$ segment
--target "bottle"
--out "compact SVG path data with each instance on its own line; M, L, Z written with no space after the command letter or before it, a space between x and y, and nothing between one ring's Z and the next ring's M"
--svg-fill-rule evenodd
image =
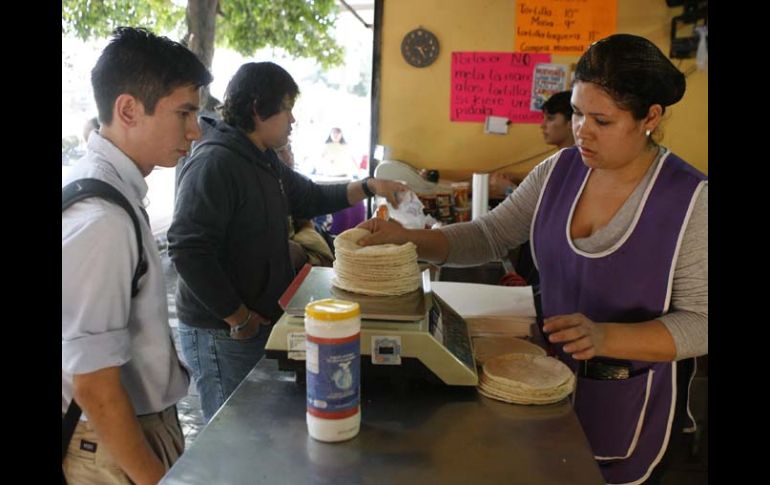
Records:
M699 41L696 53L696 65L699 70L706 70L708 66L708 52L706 40L706 37L708 33L708 25L699 26L694 29L699 36Z
M388 221L390 219L389 212L388 208L386 204L382 204L377 208L376 213L376 218Z
M335 299L324 299L309 303L305 308L307 413L306 418L309 435L318 441L331 442L343 441L355 437L360 430L360 308L358 303Z

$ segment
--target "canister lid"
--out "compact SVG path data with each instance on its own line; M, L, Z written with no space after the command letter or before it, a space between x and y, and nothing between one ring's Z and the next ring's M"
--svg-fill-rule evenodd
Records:
M360 307L358 303L337 299L323 299L308 303L305 308L305 316L320 320L331 321L342 320L354 317L360 315Z

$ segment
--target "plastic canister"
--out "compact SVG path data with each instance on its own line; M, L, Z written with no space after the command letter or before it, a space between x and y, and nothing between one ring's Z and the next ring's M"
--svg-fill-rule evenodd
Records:
M444 189L440 189L436 191L436 199L438 208L445 207L451 207L452 203L452 194L451 190Z
M453 193L454 204L455 208L462 209L470 208L470 182L457 182L451 184L452 189Z
M435 193L418 193L417 196L420 200L423 206L424 213L429 214L435 214L437 207L437 199Z
M466 222L471 220L471 210L468 206L468 208L455 208L455 222Z
M381 204L377 209L375 215L376 218L384 220L388 220L390 219L389 212L388 208L386 204Z
M335 299L324 299L309 303L305 308L307 413L306 418L309 435L318 441L333 442L346 440L356 436L360 428L360 308L358 303Z

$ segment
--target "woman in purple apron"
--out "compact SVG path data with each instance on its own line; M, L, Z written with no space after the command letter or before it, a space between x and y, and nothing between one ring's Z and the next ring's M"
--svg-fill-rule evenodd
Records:
M564 149L537 166L507 200L480 219L431 231L408 231L395 224L371 219L362 225L375 233L362 244L416 242L420 257L441 263L476 264L500 258L529 238L540 279L544 328L560 359L576 371L578 383L573 397L574 407L607 483L640 483L660 480L661 463L675 426L676 391L692 377L677 371L677 361L707 353L708 304L707 183L704 175L654 141L666 107L680 101L685 91L685 78L653 43L635 35L617 34L594 43L577 63L571 101L574 108L572 123L576 147Z

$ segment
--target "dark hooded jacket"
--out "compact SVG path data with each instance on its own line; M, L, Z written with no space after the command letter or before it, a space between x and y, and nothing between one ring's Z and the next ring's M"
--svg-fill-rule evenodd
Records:
M179 275L176 297L176 308L179 319L188 325L201 328L230 328L223 319L236 311L241 303L275 322L282 315L278 300L294 277L288 249L288 215L298 218L310 218L317 215L335 212L348 207L346 184L318 185L284 165L272 149L262 151L240 130L221 121L201 117L202 138L197 143L179 175L174 217L168 233L169 253Z

